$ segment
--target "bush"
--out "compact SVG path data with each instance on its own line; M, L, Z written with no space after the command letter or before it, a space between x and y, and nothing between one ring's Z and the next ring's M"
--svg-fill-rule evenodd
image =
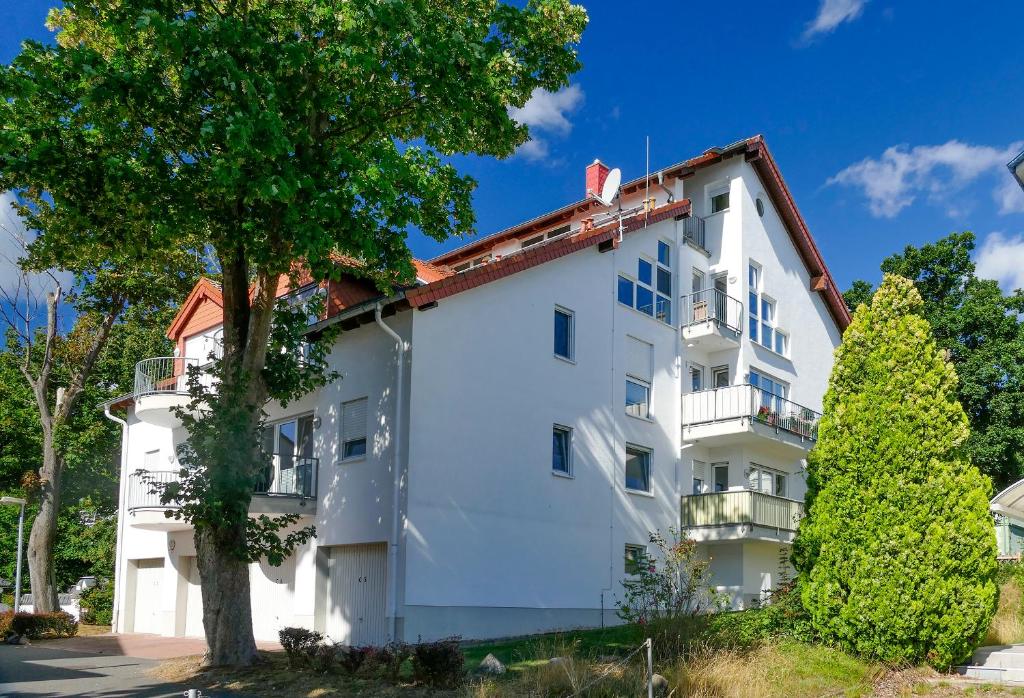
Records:
M288 658L290 666L294 668L304 665L311 665L324 638L321 633L304 628L288 627L279 631L279 640Z
M113 595L113 584L103 583L85 590L80 594L81 621L84 623L102 625L110 625L112 621Z
M309 654L308 659L309 666L315 671L319 673L326 673L332 670L339 656L339 646L329 642L317 645Z
M375 652L375 648L365 647L339 646L338 651L338 657L339 663L348 675L355 675Z
M454 688L461 684L464 677L464 656L460 647L460 638L452 637L440 641L417 644L414 648L412 654L413 673L415 680L434 688Z
M921 316L922 300L910 280L888 274L869 305L860 305L839 346L825 399L818 441L808 458L807 517L801 522L794 550L802 600L814 628L826 642L834 642L851 652L892 663L916 663L922 660L940 669L967 658L986 632L996 607L996 546L987 502L991 484L963 455L969 432L968 420L956 396L957 376L946 356L936 348L928 322Z
M8 612L0 615L0 634L6 635L9 631L32 639L72 637L78 633L78 621L71 615L63 611L52 613L18 613Z
M376 649L372 657L372 661L381 668L386 678L393 682L398 680L401 668L405 661L412 656L413 648L409 645L400 641L395 641Z

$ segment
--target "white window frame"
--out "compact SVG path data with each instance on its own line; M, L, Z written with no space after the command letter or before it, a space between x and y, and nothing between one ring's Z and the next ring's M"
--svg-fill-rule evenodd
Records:
M644 414L635 414L629 410L635 405L625 404L625 411L627 415L636 418L651 421L651 401L652 387L650 382L645 379L637 377L627 373L626 378L627 384L632 383L638 386L646 391L646 398ZM626 394L628 398L628 384Z
M653 450L647 447L632 443L626 443L626 459L624 463L624 477L623 484L627 492L648 495L653 494ZM627 468L630 451L646 454L646 461L647 469L646 476L648 488L647 490L633 488L628 485L628 479Z
M729 489L729 462L712 462L710 468L711 479L708 485L710 492L727 492ZM716 489L718 482L717 473L720 469L724 469L726 474L725 481L725 487L721 490Z
M731 181L709 184L706 189L707 195L707 211L709 216L730 211L731 205ZM727 205L723 208L718 210L714 210L714 200L723 194L728 196Z
M707 493L709 485L707 480L708 472L708 464L704 461L693 459L691 463L691 476L692 482L691 491L695 495ZM700 474L704 477L697 477L698 465L700 463ZM700 483L699 487L697 483Z
M630 569L630 565L637 565L640 560L647 556L647 546L639 544L627 543L624 546L624 566L623 571L625 575L634 576L639 572ZM631 550L640 554L634 558L630 556Z
M563 471L555 468L554 457L554 453L552 450L552 456L551 471L553 475L572 478L574 474L573 453L574 449L573 444L573 428L559 423L552 424L552 438L556 431L567 435L567 443L566 464L567 470Z
M728 365L719 365L711 368L711 389L715 389L719 387L725 387L729 386L730 376L730 370ZM725 374L725 384L721 386L716 385L716 377Z
M369 451L369 427L370 417L368 396L365 396L341 402L341 428L340 439L339 460L346 463L365 459ZM346 430L345 417L345 406L355 403L360 401L365 401L366 405L365 414L365 422L363 426L363 435L362 439L345 439ZM363 449L363 453L346 456L346 444L358 442L360 440L364 442Z
M661 323L672 326L673 318L673 307L672 298L675 280L673 269L671 265L672 247L667 241L659 239L661 243L669 245L670 255L670 266L665 266L658 261L657 254L652 258L644 254L638 255L634 274L617 272L615 295L617 302ZM619 297L619 278L632 283L632 304L626 304ZM641 310L638 306L639 288L650 292L652 299L651 313ZM670 294L666 295L658 291L658 275L659 269L669 274L670 282ZM649 284L640 280L639 267L641 260L651 265L651 280ZM668 311L666 318L659 317L658 305L659 299L664 301Z
M747 474L747 487L753 491L780 497L787 498L787 493L780 494L778 490L779 478L783 484L783 489L788 491L789 483L788 473L781 470L750 461L748 473ZM762 478L765 474L771 477L771 491L768 492L761 488ZM756 489L750 487L751 476L755 473L759 473L756 479L758 486Z
M568 349L568 356L560 355L554 348L554 315L552 328L553 334L553 354L556 358L573 363L575 363L575 314L572 310L560 305L554 305L554 314L562 314L568 317L569 324Z
M703 365L692 362L688 362L688 368L687 373L689 393L700 392L706 391L705 368ZM695 373L700 377L700 386L699 390L693 390L693 378Z
M764 289L764 267L751 258L748 262L748 294L747 298L748 312L748 334L751 342L773 353L789 359L791 344L791 336L789 332L779 327L779 319L780 303L776 298L766 293ZM780 331L784 336L783 352L776 351L776 336ZM762 309L766 301L771 307L771 318L767 322ZM769 343L764 343L766 325L771 331L772 337Z

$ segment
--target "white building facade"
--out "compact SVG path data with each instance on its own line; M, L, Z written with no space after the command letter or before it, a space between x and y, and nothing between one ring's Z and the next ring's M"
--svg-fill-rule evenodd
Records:
M357 644L445 637L489 638L613 622L631 557L647 546L649 532L683 527L711 560L713 582L735 608L749 607L779 582L781 552L791 543L802 508L805 458L813 443L833 355L850 316L763 141L759 136L718 149L622 186L620 202L609 208L596 199L608 170L598 162L587 168L587 198L545 216L485 238L417 267L419 283L386 299L356 280L321 285L329 297L325 323L343 324L330 361L343 378L285 408L268 405L267 449L275 453L274 468L256 488L252 512L296 512L318 535L278 568L256 563L250 567L256 638L275 641L280 627L303 626L323 631L336 641ZM116 631L201 636L201 604L192 533L187 524L168 518L134 472L140 468L176 477L176 448L187 436L170 409L182 401L177 376L217 345L220 289L201 281L168 333L179 347L177 358L140 363L135 394L121 403L125 420L115 620Z

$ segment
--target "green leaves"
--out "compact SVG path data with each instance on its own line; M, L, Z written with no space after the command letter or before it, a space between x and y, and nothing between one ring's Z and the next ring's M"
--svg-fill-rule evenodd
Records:
M995 539L987 502L991 484L966 458L969 422L957 399L957 375L932 338L928 323L920 314L924 304L911 280L888 274L869 304L860 304L837 352L816 444L808 459L807 516L801 523L794 550L802 598L816 630L826 639L857 653L890 662L926 662L944 668L966 657L984 634L995 609Z

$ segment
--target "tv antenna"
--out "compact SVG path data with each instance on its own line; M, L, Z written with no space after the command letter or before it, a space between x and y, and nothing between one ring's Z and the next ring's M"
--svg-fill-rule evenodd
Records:
M609 172L606 178L600 195L597 197L600 203L606 206L611 206L615 200L619 197L619 191L621 183L621 170L618 168L612 168Z

